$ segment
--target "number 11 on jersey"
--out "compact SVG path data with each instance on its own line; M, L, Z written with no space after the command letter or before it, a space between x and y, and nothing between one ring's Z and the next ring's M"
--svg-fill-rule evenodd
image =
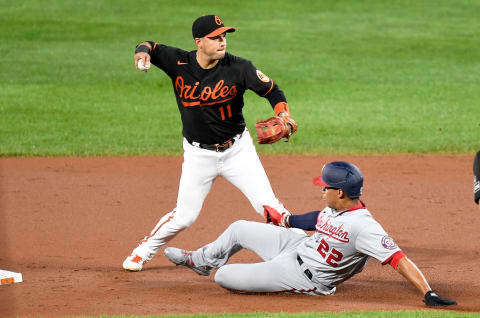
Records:
M227 119L225 117L225 113L224 108L222 105L219 109L222 121L223 120ZM227 108L227 112L228 118L231 118L232 116L231 106L229 103L226 108Z

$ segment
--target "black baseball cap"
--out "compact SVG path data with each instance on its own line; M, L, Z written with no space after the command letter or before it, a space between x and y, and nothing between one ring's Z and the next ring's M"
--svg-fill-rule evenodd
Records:
M196 19L193 23L192 28L192 32L193 38L214 37L226 32L235 32L235 28L231 27L225 27L222 20L218 16L214 15L203 15Z

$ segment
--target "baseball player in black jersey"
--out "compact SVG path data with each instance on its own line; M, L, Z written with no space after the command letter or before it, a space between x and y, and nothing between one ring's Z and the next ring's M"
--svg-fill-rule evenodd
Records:
M474 162L473 168L474 176L474 184L473 189L474 195L474 199L477 204L480 208L479 200L480 202L480 151L478 151L475 157Z
M131 271L140 271L145 263L151 259L161 246L195 221L214 180L219 176L223 176L242 191L257 212L263 216L263 206L268 205L279 211L290 214L275 196L265 172L257 154L250 134L246 127L242 111L244 105L243 94L249 89L268 100L277 116L289 131L288 138L296 129L296 125L290 117L288 105L284 94L277 84L258 69L248 60L226 53L226 34L236 31L234 27L226 27L217 15L204 15L194 21L192 31L197 50L187 51L150 41L142 42L136 48L134 58L137 69L147 71L151 63L165 72L171 79L183 125L183 138L184 159L176 207L170 212L163 216L152 231L126 259L123 264L124 269Z

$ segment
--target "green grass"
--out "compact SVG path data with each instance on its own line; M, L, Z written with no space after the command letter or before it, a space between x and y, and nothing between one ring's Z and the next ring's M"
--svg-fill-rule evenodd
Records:
M347 311L335 313L333 312L325 313L261 313L235 314L206 314L182 315L145 316L145 318L153 318L157 317L166 318L190 318L188 317L203 318L211 317L220 318L236 318L253 317L258 318L262 317L273 318L362 318L366 317L371 318L467 318L480 317L480 313L459 313L444 311L364 311L362 312ZM106 318L133 318L139 316L100 316Z
M249 59L283 89L291 106L292 116L300 126L291 142L257 147L260 153L309 153L373 154L382 153L470 153L480 148L480 35L479 2L471 0L407 1L259 1L249 0L240 6L230 2L210 1L122 1L92 0L87 1L33 0L12 1L0 0L0 156L129 155L177 155L181 153L181 122L169 78L156 68L146 73L134 70L133 51L139 41L149 39L190 50L194 48L191 36L191 22L202 13L217 13L229 25L237 27L237 32L228 36L228 51ZM270 117L273 113L267 101L248 91L244 111L248 126L252 131L255 120Z

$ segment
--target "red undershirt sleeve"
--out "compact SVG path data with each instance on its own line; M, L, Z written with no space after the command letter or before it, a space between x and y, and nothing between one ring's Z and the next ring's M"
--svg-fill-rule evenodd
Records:
M398 266L399 261L406 256L403 252L404 251L398 251L391 256L385 261L381 264L384 265L389 264L396 270Z

